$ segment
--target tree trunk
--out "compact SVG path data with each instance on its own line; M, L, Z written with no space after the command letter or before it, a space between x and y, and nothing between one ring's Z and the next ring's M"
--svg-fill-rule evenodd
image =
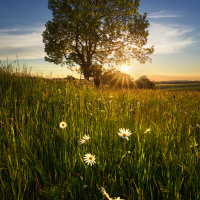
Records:
M89 81L90 73L90 72L89 68L83 68L84 79L88 81Z

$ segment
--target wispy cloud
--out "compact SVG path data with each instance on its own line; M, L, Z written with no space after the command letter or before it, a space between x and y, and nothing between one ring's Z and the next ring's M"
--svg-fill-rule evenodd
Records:
M181 15L173 12L173 11L168 10L164 10L164 11L155 12L148 15L148 18L155 18L153 19L162 18L170 18L181 17Z
M30 59L43 58L45 54L44 49L44 45L42 41L42 37L41 35L43 31L43 27L39 26L41 27L28 27L16 28L4 29L0 29L0 44L1 42L0 51L0 59L6 59L7 56L10 59L15 59L17 54L20 59Z
M0 29L0 60L5 60L7 56L9 60L10 59L16 59L16 53L19 59L34 59L43 58L46 54L44 51L44 45L42 41L42 35L41 35L44 30L44 26L38 26L36 27L24 27L20 28ZM170 24L165 23L151 22L149 28L148 46L155 45L155 50L154 54L167 54L176 53L181 51L185 48L196 43L196 36L192 33L194 32L193 28L180 25Z
M194 29L189 27L186 27L181 25L158 23L153 22L150 24L149 31L149 37L148 44L150 45L154 45L155 49L154 55L155 54L170 54L180 52L185 48L196 43L196 39L194 35Z

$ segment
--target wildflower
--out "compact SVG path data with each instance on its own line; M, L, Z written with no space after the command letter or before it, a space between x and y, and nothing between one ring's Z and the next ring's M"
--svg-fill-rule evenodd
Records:
M80 140L80 143L83 144L87 143L90 138L88 134L87 136L86 134L82 137L84 138Z
M120 198L120 197L114 199L117 200L125 200Z
M149 133L151 129L149 128L145 130L144 133Z
M140 105L140 102L137 102L138 105Z
M194 147L198 146L198 143L193 144L195 145L190 145L190 147Z
M110 200L111 200L113 199L109 197L109 195L103 187L101 187L101 190L103 194L104 195Z
M91 103L87 103L90 105L91 107Z
M125 199L120 199L120 197L114 198L117 200L123 200Z
M118 134L119 136L123 138L128 140L128 138L132 133L128 130L130 129L126 129L122 128L118 130L120 131Z
M94 114L90 113L89 112L90 116L94 116L92 115Z
M84 185L83 188L87 188L87 185Z
M95 162L96 163L95 159L96 159L94 155L92 155L89 153L85 155L84 158L84 159L87 164L92 166Z
M196 124L197 128L199 128L200 130L200 125L198 124Z
M65 127L66 129L67 125L66 123L62 121L61 123L60 121L60 128L64 129Z
M129 155L131 152L132 151L128 151Z

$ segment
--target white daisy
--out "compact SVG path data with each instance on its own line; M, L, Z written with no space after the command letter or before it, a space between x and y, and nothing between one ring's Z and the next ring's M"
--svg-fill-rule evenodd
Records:
M120 198L120 197L114 199L117 200L125 200Z
M120 197L113 199L116 200L125 200L120 198Z
M101 190L103 194L104 195L110 200L111 200L113 199L109 197L109 195L103 187L101 187Z
M128 138L132 133L128 130L130 129L126 129L122 128L118 130L120 131L118 134L119 136L123 138L128 140Z
M83 144L87 143L90 138L88 134L87 136L86 134L82 137L84 138L80 140L80 143Z
M151 129L149 128L145 130L144 133L149 133Z
M84 185L83 188L87 188L87 185Z
M62 121L61 123L60 121L60 128L64 129L65 127L66 129L67 125L66 123Z
M96 163L95 159L96 159L94 155L92 155L89 153L84 156L84 160L87 164L92 166L95 162Z

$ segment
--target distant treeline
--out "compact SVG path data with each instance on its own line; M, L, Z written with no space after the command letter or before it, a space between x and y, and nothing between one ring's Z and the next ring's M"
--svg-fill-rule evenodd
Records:
M182 80L178 81L180 80L177 80L173 81L156 81L153 83L158 84L182 84L195 83L200 83L200 81L196 81L198 80L194 81Z

